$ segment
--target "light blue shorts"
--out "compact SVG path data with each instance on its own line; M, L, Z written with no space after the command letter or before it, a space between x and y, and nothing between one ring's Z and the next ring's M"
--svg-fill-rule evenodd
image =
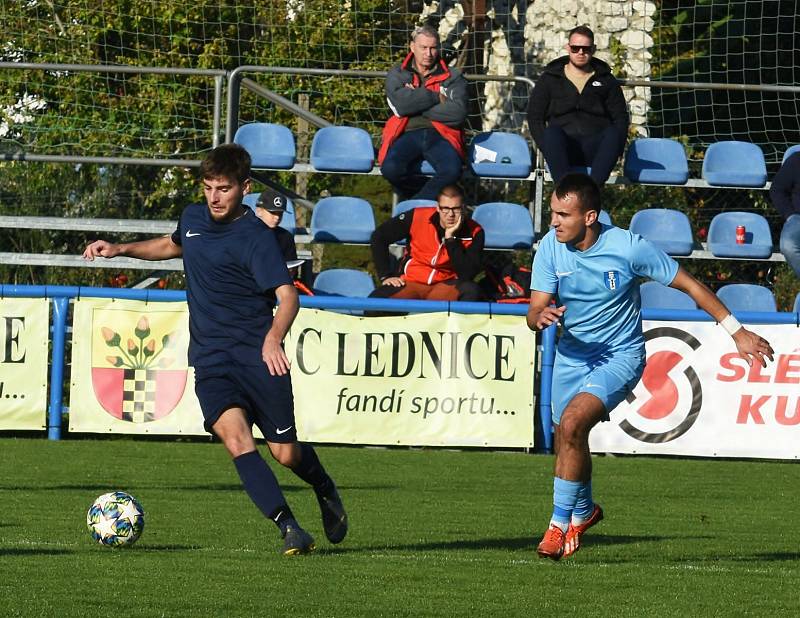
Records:
M624 400L640 379L644 369L645 357L637 355L613 354L580 364L557 353L554 368L552 394L552 418L554 424L559 424L564 410L571 400L580 392L590 393L601 400L605 409L604 421L609 420L609 412Z

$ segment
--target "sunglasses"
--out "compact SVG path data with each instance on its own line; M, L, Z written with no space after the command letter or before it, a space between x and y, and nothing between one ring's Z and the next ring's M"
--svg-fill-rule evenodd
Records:
M568 47L572 53L576 53L583 52L584 54L591 55L593 51L593 46L571 45L571 43Z

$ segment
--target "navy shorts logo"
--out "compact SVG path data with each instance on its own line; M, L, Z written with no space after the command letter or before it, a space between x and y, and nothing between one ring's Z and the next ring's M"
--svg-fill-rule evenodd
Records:
M609 290L614 291L617 289L619 281L619 273L616 271L606 271L604 274L604 281L605 285Z

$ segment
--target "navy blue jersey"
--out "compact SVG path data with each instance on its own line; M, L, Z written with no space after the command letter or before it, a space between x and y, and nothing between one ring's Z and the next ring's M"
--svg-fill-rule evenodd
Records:
M257 365L263 364L261 352L264 339L272 323L275 300L274 289L292 282L273 232L246 207L240 219L227 223L216 223L211 217L206 205L197 204L186 207L181 215L176 231L172 235L172 241L182 246L190 319L189 365L194 366L208 366L224 364Z

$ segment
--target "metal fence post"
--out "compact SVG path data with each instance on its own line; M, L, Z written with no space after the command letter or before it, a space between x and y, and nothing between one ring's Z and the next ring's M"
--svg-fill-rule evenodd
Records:
M60 440L61 436L62 415L63 379L64 374L66 326L69 298L65 297L52 298L53 312L53 325L50 380L50 398L48 414L48 440Z

